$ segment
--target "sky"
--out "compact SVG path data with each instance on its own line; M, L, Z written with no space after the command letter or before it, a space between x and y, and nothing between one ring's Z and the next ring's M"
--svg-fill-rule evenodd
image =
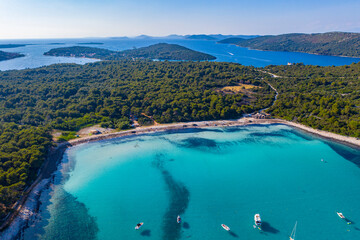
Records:
M172 34L232 34L255 35L267 35L289 33L312 33L336 31L360 32L360 0L209 0L0 0L0 39L43 38L105 37L148 35L155 36L164 36Z

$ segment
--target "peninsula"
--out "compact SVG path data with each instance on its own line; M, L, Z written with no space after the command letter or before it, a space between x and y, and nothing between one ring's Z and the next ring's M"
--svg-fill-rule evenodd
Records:
M360 57L360 33L332 32L327 33L305 34L299 34L299 33L270 36L262 36L250 39L236 38L229 38L219 41L219 43L228 44L234 44L240 46L258 50L273 51L300 52L323 55L339 56L356 57Z
M214 56L189 49L185 47L175 44L159 43L147 47L137 48L129 50L121 51L113 51L106 49L102 48L98 48L78 46L52 49L43 55L50 56L82 57L100 59L103 60L111 60L134 59L139 59L137 58L146 59L171 60L198 61L213 60L217 59Z
M26 56L24 54L14 53L7 52L1 51L0 52L0 61L3 61L12 59L22 57Z

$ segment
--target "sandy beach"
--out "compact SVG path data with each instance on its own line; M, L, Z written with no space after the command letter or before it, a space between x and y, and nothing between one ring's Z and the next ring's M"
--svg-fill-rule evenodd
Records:
M23 197L19 201L14 209L14 211L0 227L0 239L7 240L16 239L16 236L21 233L22 229L26 226L31 216L35 214L39 204L38 200L39 192L41 192L42 188L46 187L52 174L56 171L58 165L61 161L63 154L67 148L77 145L97 141L128 136L153 133L172 130L198 128L217 127L239 126L254 125L260 124L264 125L271 124L283 124L319 137L351 146L351 147L360 148L360 140L356 138L344 136L324 131L314 129L301 124L279 119L267 119L241 118L237 120L225 120L209 121L161 124L145 127L139 127L135 129L117 132L96 135L75 139L59 144L51 150L47 159L44 164L38 177L30 187L25 192Z
M257 124L282 124L287 125L306 132L323 138L341 143L354 147L360 147L360 139L352 137L344 136L329 132L315 129L301 124L288 121L280 119L265 119L245 118L241 118L237 120L222 120L212 121L190 122L182 123L160 124L155 126L141 127L135 129L105 134L95 135L87 137L70 140L67 144L73 146L89 142L97 141L114 138L133 135L138 134L150 133L162 131L181 129L192 128L220 127L235 126L241 126Z

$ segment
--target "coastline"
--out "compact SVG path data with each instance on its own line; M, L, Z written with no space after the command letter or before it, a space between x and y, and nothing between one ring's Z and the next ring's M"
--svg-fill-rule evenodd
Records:
M267 119L241 118L236 120L222 120L180 123L162 124L145 127L141 127L134 129L123 131L91 136L72 140L58 144L55 148L51 149L38 177L30 187L24 192L24 196L20 199L14 208L14 211L0 227L0 239L7 240L16 239L25 227L33 215L35 215L39 204L39 195L50 182L51 175L57 170L58 165L61 161L64 153L66 149L77 145L109 139L142 134L148 134L173 130L198 128L217 127L242 126L254 125L283 124L302 131L314 136L344 144L354 148L360 149L360 140L353 137L349 137L311 128L301 124L279 119Z
M237 120L217 120L211 121L191 122L179 123L161 124L153 126L144 127L140 127L136 129L129 130L105 134L86 137L77 139L72 139L67 143L71 146L75 146L80 144L109 139L140 134L151 133L172 130L191 128L221 127L234 126L243 126L261 124L265 125L270 124L283 124L322 138L344 144L354 148L360 148L360 139L353 137L344 136L337 134L321 130L314 129L299 123L296 123L285 120L279 119L265 119L245 118L241 118Z
M356 57L356 56L336 55L328 55L316 53L300 51L284 51L268 50L258 49L249 47L245 47L237 44L235 43L218 43L221 44L227 44L234 45L238 47L246 48L246 49L259 51L268 52L287 52L300 53L304 53L313 55L322 56L338 57L349 58L360 59L360 56Z

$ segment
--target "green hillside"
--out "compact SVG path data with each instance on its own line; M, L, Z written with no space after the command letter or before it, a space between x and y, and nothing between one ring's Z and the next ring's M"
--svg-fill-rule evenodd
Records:
M297 52L301 52L324 55L343 56L356 57L360 57L360 33L330 32L329 33L307 34L288 34L273 36L263 36L250 39L234 38L230 38L219 41L219 43L230 44L234 44L242 47L246 47L259 50L278 51Z

